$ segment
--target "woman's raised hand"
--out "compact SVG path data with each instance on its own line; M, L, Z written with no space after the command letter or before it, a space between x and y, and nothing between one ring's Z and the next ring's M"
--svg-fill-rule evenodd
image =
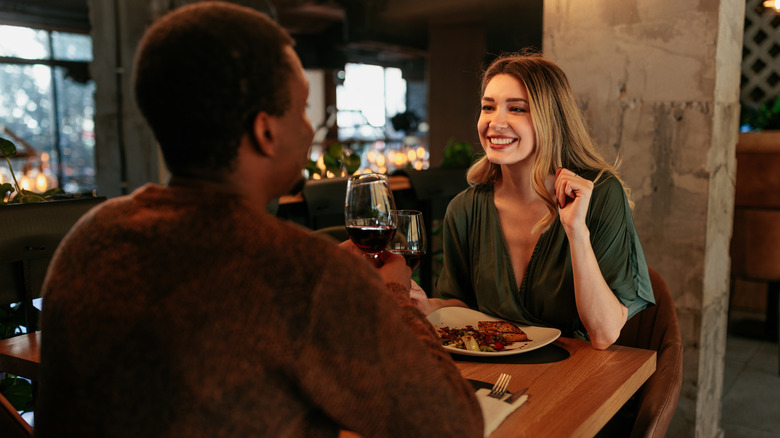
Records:
M582 229L579 227L585 227L585 220L594 184L593 182L577 175L573 172L564 168L560 168L556 171L555 194L558 205L558 209L561 222L567 232Z

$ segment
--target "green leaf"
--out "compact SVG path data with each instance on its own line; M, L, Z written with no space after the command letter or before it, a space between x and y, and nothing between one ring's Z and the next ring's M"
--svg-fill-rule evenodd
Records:
M340 154L338 157L334 157L329 153L323 156L323 161L325 165L326 169L334 174L339 175L341 172L342 164L340 158Z
M15 190L12 184L8 183L3 183L1 184L0 185L0 194L5 194L9 192L13 192Z
M16 155L16 148L14 144L10 141L4 138L0 137L0 152L6 157L12 157Z
M345 155L342 159L346 170L348 174L352 174L360 168L361 161L360 157L356 154L352 154L348 155Z
M312 160L309 160L307 164L305 165L304 170L308 172L308 178L312 178L314 174L318 175L321 175L321 171L317 165L316 161Z
M343 145L339 143L331 144L328 148L328 155L336 159L340 159L343 153Z
M45 202L46 200L43 196L37 193L23 189L22 192L20 202L24 203Z
M41 195L46 198L47 198L52 196L65 194L64 190L60 188L56 187L54 188L49 189Z
M464 142L457 142L452 138L450 138L444 151L444 158L441 164L441 167L467 167L473 162L476 155L472 151L471 144Z

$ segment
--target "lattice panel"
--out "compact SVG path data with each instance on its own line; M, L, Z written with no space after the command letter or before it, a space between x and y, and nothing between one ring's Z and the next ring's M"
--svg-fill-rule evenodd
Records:
M746 0L746 4L743 46L743 55L741 71L741 101L746 104L759 105L773 99L780 94L780 14L764 7L763 0Z

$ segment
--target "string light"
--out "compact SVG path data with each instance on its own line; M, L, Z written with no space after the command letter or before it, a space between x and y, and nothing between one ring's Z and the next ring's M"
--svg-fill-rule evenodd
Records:
M780 12L780 0L768 0L764 1L763 6L767 8L771 8L778 12Z

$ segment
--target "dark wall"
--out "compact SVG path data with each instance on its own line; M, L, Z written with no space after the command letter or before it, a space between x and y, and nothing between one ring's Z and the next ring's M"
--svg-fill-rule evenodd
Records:
M39 27L52 30L64 30L84 33L89 32L90 28L87 0L0 0L0 24L26 25L33 27Z

